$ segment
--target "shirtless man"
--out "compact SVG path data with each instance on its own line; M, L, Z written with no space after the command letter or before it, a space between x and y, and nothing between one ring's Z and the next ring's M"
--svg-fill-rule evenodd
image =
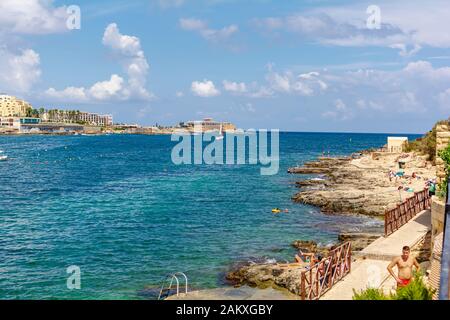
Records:
M416 271L420 271L420 267L416 259L410 255L410 249L408 246L404 246L402 250L402 254L400 257L394 258L392 262L388 265L387 269L397 282L397 288L404 287L409 284L413 277L413 266L416 266ZM398 277L394 272L392 268L397 265L398 271Z

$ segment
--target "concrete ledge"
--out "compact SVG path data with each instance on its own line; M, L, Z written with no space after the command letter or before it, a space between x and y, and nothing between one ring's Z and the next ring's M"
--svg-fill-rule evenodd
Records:
M388 261L401 254L402 246L408 246L413 247L421 241L431 229L431 210L424 210L395 232L387 237L380 237L368 246L358 253L358 257L364 257L375 260L383 260Z

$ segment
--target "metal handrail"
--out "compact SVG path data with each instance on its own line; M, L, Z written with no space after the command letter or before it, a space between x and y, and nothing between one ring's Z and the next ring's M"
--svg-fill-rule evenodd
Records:
M173 277L170 276L172 275L167 275L161 282L161 287L160 292L158 298L158 300L160 300L162 295L162 293L164 290L165 284L168 282L169 276L172 282L173 278ZM169 286L170 289L171 285L171 283Z
M450 222L449 218L450 212L450 204L449 193L450 183L448 183L447 188L446 203L445 207L444 226L444 232L442 248L441 265L440 275L439 296L439 300L449 300L449 286L450 256Z
M179 296L179 280L177 276L178 275L182 275L185 279L185 292L187 295L188 291L188 279L186 275L182 272L175 272L177 273L170 274L166 276L162 282L161 288L159 293L158 300L160 300L164 290L165 290L165 285L168 281L169 277L170 279L170 283L166 290L170 293L171 288L172 289L173 282L175 279L176 283L176 295Z
M184 277L185 281L185 292L187 295L188 291L188 279L185 273L181 272L176 272L174 275L177 279L177 295L178 297L179 289L178 282L178 278L175 276L178 275L182 275Z

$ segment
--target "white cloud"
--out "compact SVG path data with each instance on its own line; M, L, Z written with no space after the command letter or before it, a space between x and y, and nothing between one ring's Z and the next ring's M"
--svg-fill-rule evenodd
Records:
M415 92L405 91L406 92L401 92L397 94L396 94L398 102L398 106L399 106L401 111L404 112L422 112L426 111L426 110L422 104L417 98Z
M324 81L320 79L320 73L316 72L305 73L296 75L291 71L287 71L283 73L274 72L270 66L269 68L269 72L266 76L266 79L269 84L270 88L278 92L285 93L289 93L296 94L304 96L311 96L318 93L326 90L328 86Z
M390 71L369 69L364 69L325 76L333 92L338 92L342 95L352 96L356 101L355 105L362 114L369 112L375 113L382 111L387 111L400 114L433 112L439 104L444 111L444 106L447 100L445 92L450 86L450 67L446 67L434 68L429 61L418 61L408 63L405 67L399 70Z
M221 41L226 40L239 31L238 26L233 24L222 28L223 29L215 29L209 28L207 23L203 20L196 19L190 18L183 18L179 20L179 24L182 29L188 31L193 31L197 32L205 39L212 42L217 42Z
M151 95L145 88L149 65L142 50L139 38L121 34L116 24L114 23L108 25L104 32L103 41L104 45L111 48L119 57L120 62L121 61L128 76L128 85L126 89L126 95L133 97L147 99L151 97Z
M246 102L245 107L248 112L255 113L256 111L256 110L253 105L252 103L247 103Z
M256 91L250 92L248 95L249 97L254 98L269 98L274 96L274 91L271 89L265 86L262 86L258 88L257 87Z
M190 31L200 31L208 28L207 24L204 20L189 18L191 19L181 18L179 21L180 27L185 30Z
M28 48L23 48L19 49L24 41L22 35L41 35L65 32L69 31L66 24L69 17L66 6L60 6L56 7L53 0L0 0L0 86L5 90L26 96L39 80L42 72L40 68L40 57L38 53L32 49Z
M66 20L68 16L65 6L57 7L53 7L53 0L0 0L0 30L11 33L24 34L45 34L63 32L68 30L66 26Z
M46 89L45 95L49 98L59 101L83 102L96 101L94 100L101 101L116 99L126 99L127 97L123 95L123 87L124 79L114 73L109 80L97 82L86 90L84 87L68 87L59 91L53 88Z
M250 98L265 98L283 95L295 95L306 96L311 98L321 96L320 100L310 100L322 102L317 106L322 117L343 121L352 119L358 116L376 115L382 112L389 112L395 114L425 113L435 109L436 105L440 105L442 110L450 110L450 67L444 67L434 68L430 62L421 60L409 63L401 69L394 70L361 69L354 71L328 70L299 73L289 70L282 72L276 71L273 66L269 64L265 80L261 85L256 82L248 83L223 80L224 91ZM331 109L325 110L319 105L328 100L334 101ZM354 104L345 104L346 100L354 101ZM340 97L335 97L338 92Z
M399 49L399 55L403 57L408 57L412 56L416 53L422 48L420 45L416 44L414 44L412 49L408 51L407 45L402 43L397 43L399 44L393 44L389 46L390 48Z
M450 7L448 1L444 0L430 0L426 2L418 0L402 0L400 1L385 1L379 5L382 9L382 19L393 25L397 26L406 33L410 35L411 40L411 44L418 44L422 46L429 46L433 47L446 48L450 47L450 34L442 30L450 30L450 21L448 18L450 15Z
M371 2L359 2L355 5L319 7L309 10L284 16L254 19L253 24L266 34L267 32L280 34L284 32L295 34L301 40L313 41L323 44L342 46L375 46L388 47L399 50L399 55L406 57L413 55L426 46L441 48L450 48L450 33L442 31L450 29L450 7L446 0L433 0L425 2L416 0L385 1L381 0L377 4L381 10L381 29L367 29L366 24L367 17L366 9Z
M213 97L219 95L220 95L220 91L216 88L213 82L205 79L203 82L196 81L192 82L191 86L191 90L193 94L201 97Z
M356 105L359 109L364 110L376 110L380 111L385 109L383 105L377 102L370 100L366 101L365 99L359 99L356 101Z
M121 34L116 23L111 23L105 29L102 41L105 46L108 46L120 53L121 55L131 57L144 57L143 50L142 52L139 38L132 36L125 35Z
M102 100L107 100L113 97L118 96L123 87L124 79L119 76L115 74L111 76L110 80L95 83L89 90L89 92L95 99Z
M63 101L75 101L73 102L86 101L131 100L131 99L144 100L148 100L154 96L145 88L149 66L144 53L141 47L140 39L134 36L125 35L121 34L116 24L112 23L107 26L104 33L102 41L104 45L110 48L118 60L122 65L124 70L128 76L126 80L122 77L116 74L111 75L110 80L101 81L97 82L87 89L80 87L69 87L59 91L53 88L48 89L45 93L47 97Z
M266 78L267 80L270 84L271 88L277 91L286 92L286 93L291 91L291 83L290 79L292 78L292 73L288 71L282 75L279 74L275 72L271 72Z
M353 113L341 99L336 99L334 102L334 107L331 111L327 111L323 113L322 114L323 117L327 118L331 118L335 120L339 120L343 121L348 120L354 117Z
M176 97L180 98L184 96L184 93L181 91L177 91L176 93Z
M234 93L243 93L247 92L247 88L246 84L242 82L240 83L224 80L223 83L224 90L227 91Z
M41 73L40 64L40 57L38 53L30 49L23 50L18 53L14 53L0 47L0 86L5 89L15 92L25 92L31 89L34 84L39 81Z
M318 42L324 44L340 46L388 46L394 44L405 42L409 42L409 35L404 32L399 28L395 26L383 23L381 30L369 30L365 25L364 16L360 11L359 20L349 18L340 20L331 13L328 13L324 11L315 11L292 15L276 18L272 17L263 19L256 19L254 23L257 27L267 32L286 32L295 34L299 39Z
M372 88L386 92L392 92L394 89L398 91L408 90L413 92L416 91L433 92L447 87L450 83L450 67L434 68L430 62L421 60L408 63L403 69L395 71L388 71L369 69L347 72L335 78L335 84L356 86L358 85Z
M61 91L57 91L57 90L53 88L48 88L50 89L46 90L45 95L59 101L65 101L69 100L75 102L83 102L87 100L86 92L85 88L81 87L67 87L67 88Z
M441 109L445 110L446 112L450 111L450 88L449 88L444 91L438 94L438 101Z
M292 94L304 96L312 96L323 92L328 89L328 85L322 80L319 72L312 72L300 74L297 74L289 70L282 73L277 72L273 70L273 66L269 63L268 68L268 72L265 77L265 84L261 85L256 82L253 82L249 84L242 82L236 82L225 80L223 82L223 89L231 94L245 96L253 98L262 98L273 97L275 93L288 94Z

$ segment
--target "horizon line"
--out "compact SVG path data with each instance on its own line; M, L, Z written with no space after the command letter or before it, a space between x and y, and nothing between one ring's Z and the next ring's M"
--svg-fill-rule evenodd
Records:
M341 133L350 134L381 134L404 135L424 135L427 133L410 133L402 132L398 133L390 132L365 132L345 131L298 131L284 130L280 130L280 132L295 133L324 133L337 134Z

